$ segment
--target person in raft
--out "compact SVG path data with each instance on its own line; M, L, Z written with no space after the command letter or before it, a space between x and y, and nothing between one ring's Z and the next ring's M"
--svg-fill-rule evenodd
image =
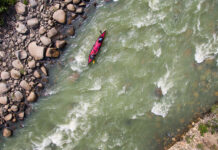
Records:
M94 60L96 55L95 54L91 54L93 55L90 55L90 57L93 61ZM103 38L101 36L98 41L100 43L104 42L103 41Z

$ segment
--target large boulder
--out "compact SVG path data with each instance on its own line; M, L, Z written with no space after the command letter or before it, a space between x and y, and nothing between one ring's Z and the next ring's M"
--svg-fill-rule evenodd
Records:
M18 32L24 34L26 34L28 30L26 26L20 22L17 22L16 25L16 27L15 27L17 31Z
M13 117L12 114L7 114L9 115L4 116L4 120L6 121L10 121L12 118Z
M53 19L60 23L64 24L66 21L66 15L64 11L60 9L56 11L55 11L53 15Z
M1 82L0 83L0 94L4 94L4 93L8 92L9 88L8 87L5 83Z
M18 60L14 60L12 63L12 66L17 69L23 69L23 66L21 62L19 61L21 60L16 59Z
M28 67L32 69L36 67L36 63L35 60L32 60L28 62Z
M17 2L15 6L15 9L18 14L24 15L26 12L26 5L20 2Z
M56 47L59 48L64 48L66 44L67 44L65 40L57 40L56 43Z
M58 32L57 32L56 28L53 28L49 30L47 34L48 37L50 38L56 35L57 35Z
M83 9L84 10L82 7L78 7L76 10L76 13L79 14L83 13Z
M0 104L6 105L8 103L8 99L7 96L1 96L0 99Z
M73 4L76 4L80 3L80 0L73 0Z
M37 18L34 18L27 20L27 25L33 28L36 28L39 24L39 22Z
M20 86L27 91L30 91L31 89L30 85L24 80L23 79L20 83Z
M51 45L51 39L45 36L41 36L43 37L40 37L40 41L41 41L43 45L48 46L50 43Z
M19 91L15 91L14 96L14 100L17 101L21 101L23 98L23 94Z
M31 42L28 47L29 52L32 57L34 57L35 60L40 60L44 58L44 47L38 46L37 45L35 41L33 42Z
M1 79L4 80L8 80L10 78L10 74L8 72L4 71L2 72L1 73Z
M10 129L6 128L4 128L3 131L3 136L6 137L10 137L12 135L12 131Z
M18 50L20 51L16 51L15 54L17 57L17 58L22 60L27 58L27 52L23 50Z
M68 4L67 7L68 10L74 12L76 9L74 5L72 4Z
M47 48L46 53L46 57L51 57L55 58L59 57L60 53L56 48Z
M27 101L30 102L34 102L36 99L36 95L33 91L31 92L30 93L28 97L27 96Z
M19 79L21 77L21 73L18 71L14 69L12 69L10 73L12 78L15 79Z
M12 111L15 112L19 109L18 108L16 105L12 105L11 108Z

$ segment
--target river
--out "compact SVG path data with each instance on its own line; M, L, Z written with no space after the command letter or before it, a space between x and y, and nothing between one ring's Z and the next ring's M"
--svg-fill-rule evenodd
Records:
M173 136L181 134L195 116L208 110L213 103L217 101L215 94L218 88L218 34L218 0L117 0L107 3L100 0L96 9L78 30L76 36L68 39L69 45L60 59L60 63L50 69L50 84L45 92L46 96L42 96L33 106L33 110L24 123L24 127L16 130L13 137L6 139L1 137L0 150L98 150L160 150L170 143ZM107 30L107 34L103 45L94 65L87 66L88 55L92 46L99 35L100 30ZM162 90L162 96L155 94L156 89Z

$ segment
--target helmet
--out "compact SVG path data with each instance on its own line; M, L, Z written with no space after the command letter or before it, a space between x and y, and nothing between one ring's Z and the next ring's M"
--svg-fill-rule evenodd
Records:
M90 58L93 59L96 57L94 55L90 55Z
M102 42L103 40L103 38L101 36L99 39L99 42Z

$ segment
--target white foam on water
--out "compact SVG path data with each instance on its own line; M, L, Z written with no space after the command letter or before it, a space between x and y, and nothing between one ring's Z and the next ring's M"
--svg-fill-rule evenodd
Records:
M185 24L181 29L173 28L168 28L169 25L165 24L163 24L161 23L160 25L162 29L163 29L165 33L170 34L177 34L177 35L185 32L188 28L188 23Z
M147 26L145 27L152 25L153 25L159 22L160 21L162 21L166 16L166 14L162 12L157 14L151 13L153 12L148 12L146 16L140 17L141 18L137 17L136 19L133 19L133 23L132 24L138 28L144 27Z
M170 72L171 73L166 65L167 70L166 74L162 77L156 82L154 83L159 87L157 88L161 88L163 96L164 95L166 95L169 89L173 87L173 83L170 79L170 74L171 76Z
M123 85L122 90L118 91L117 95L118 93L118 97L119 96L126 93L126 86L124 86Z
M164 117L163 118L167 116L169 110L172 104L170 103L168 103L164 101L160 102L155 102L153 105L151 112L156 115L160 116Z
M154 11L158 11L159 10L158 3L159 5L159 0L149 0L149 3L148 4L150 8Z
M218 47L213 46L216 45L217 41L218 42L216 34L214 33L212 38L207 41L209 42L198 45L196 45L195 60L198 63L202 63L205 59L210 58L214 58L217 53L218 55Z
M101 80L99 79L95 81L92 87L87 90L96 91L97 91L101 89Z
M145 113L138 113L134 115L130 118L133 119L137 119L137 118L145 115Z
M202 0L198 3L197 8L198 9L194 12L196 13L200 11L201 9L201 7L202 3L206 0Z
M86 135L90 128L90 127L87 122L88 116L88 109L92 106L88 103L85 103L81 102L78 106L78 107L74 109L69 113L67 118L71 118L71 120L69 123L58 125L55 130L52 134L45 137L41 143L33 142L34 148L34 149L39 150L45 150L50 144L54 144L62 149L64 144L69 144L69 143L75 146L78 140L79 140L84 136ZM64 135L67 135L68 139L64 139ZM80 130L80 132L77 132L77 130ZM81 131L82 129L82 133Z
M160 57L162 52L161 49L161 48L158 49L153 51L153 52L156 57Z

